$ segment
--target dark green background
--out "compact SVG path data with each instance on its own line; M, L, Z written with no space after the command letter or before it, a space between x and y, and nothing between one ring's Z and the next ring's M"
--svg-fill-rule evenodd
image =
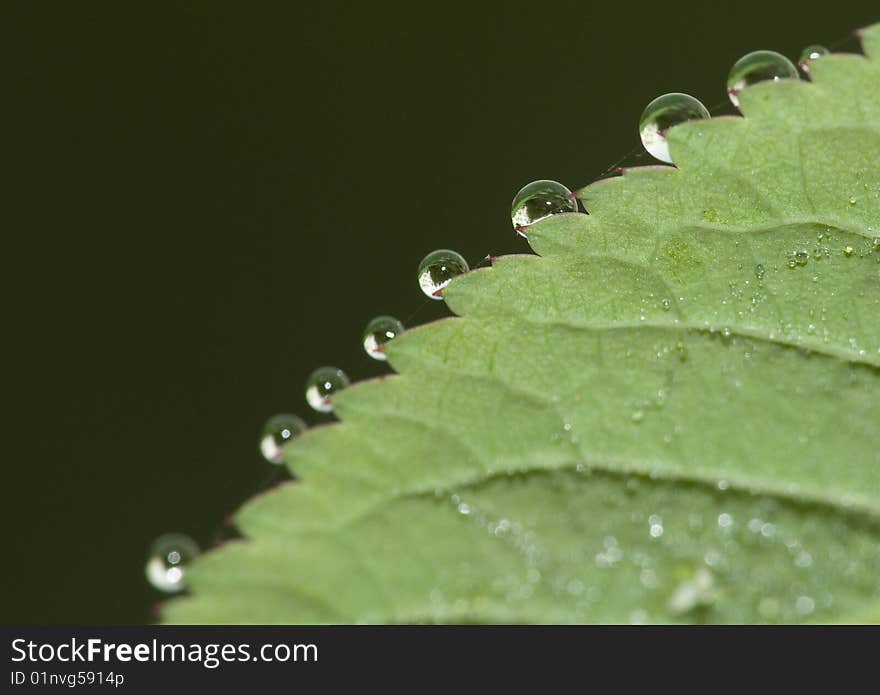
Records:
M724 81L731 64L749 49L775 48L795 59L806 43L819 42L857 51L848 32L880 18L880 10L839 3L824 11L810 11L801 3L473 3L462 13L428 3L285 5L207 2L167 4L21 3L15 16L6 16L5 160L8 176L3 255L7 325L4 509L6 516L1 589L3 622L133 622L150 620L157 597L142 578L146 547L162 531L182 530L209 546L222 519L260 486L271 468L258 457L256 436L265 417L287 409L317 421L303 403L303 380L319 364L339 365L355 380L384 371L363 354L359 341L364 323L377 313L392 313L411 325L445 314L444 305L424 302L415 282L416 264L434 247L455 247L468 258L529 250L509 226L509 201L520 186L536 178L556 178L573 188L590 182L637 145L636 122L647 101L666 91L686 91L712 107L725 100Z

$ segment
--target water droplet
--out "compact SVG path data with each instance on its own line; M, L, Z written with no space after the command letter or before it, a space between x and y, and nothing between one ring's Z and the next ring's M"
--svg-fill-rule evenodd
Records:
M829 49L817 44L813 44L804 48L800 56L799 65L803 68L805 72L809 72L809 62L830 54Z
M853 196L849 198L849 204L852 205L856 205L857 201L857 197Z
M573 198L570 190L560 183L550 180L538 180L524 186L514 197L511 208L511 219L515 230L522 235L524 228L539 221L556 214L574 212L578 211L577 201Z
M269 463L280 464L284 463L283 454L284 447L297 436L307 429L307 425L297 416L290 414L277 414L267 420L263 427L259 444L262 455Z
M731 101L735 107L740 108L739 93L747 87L762 81L777 81L781 79L798 79L798 73L796 67L784 56L774 51L760 50L749 53L735 63L729 74L727 84L728 93Z
M649 103L643 112L639 122L639 132L642 143L646 150L655 158L666 163L673 163L669 150L666 134L669 128L691 120L706 119L710 117L709 111L700 101L689 95L681 93L670 93L658 97Z
M664 529L661 518L657 515L651 515L649 518L649 533L652 538L658 538L663 535Z
M161 536L153 543L145 569L146 578L152 586L163 593L176 593L186 589L186 568L189 562L199 554L199 549L196 543L186 535L174 533Z
M430 252L420 263L418 273L418 279L420 287L425 295L432 299L442 300L442 290L451 282L453 278L468 271L469 267L466 261L461 255L454 251L446 249Z
M755 275L758 280L764 279L765 272L765 268L762 263L755 266Z
M346 374L341 370L335 367L321 367L313 372L309 377L306 383L306 399L309 405L318 412L328 413L333 411L332 397L335 393L349 385L350 381Z
M848 245L843 248L844 255L848 257L852 256L854 252L854 248Z
M809 253L803 250L792 252L787 262L788 267L792 269L799 266L805 266L809 260Z
M368 323L363 334L363 346L368 356L380 361L386 361L384 346L399 335L404 329L403 324L395 318L390 316L378 316Z

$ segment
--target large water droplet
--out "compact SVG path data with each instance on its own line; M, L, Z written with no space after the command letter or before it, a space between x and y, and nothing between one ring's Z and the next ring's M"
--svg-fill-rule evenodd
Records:
M308 428L305 422L295 415L289 414L277 414L267 420L263 427L259 444L262 455L269 463L280 464L284 463L283 454L284 447L296 437Z
M153 543L145 569L146 578L154 588L165 593L176 593L182 591L186 588L186 569L189 562L199 554L199 549L196 543L186 535L174 533L161 536Z
M560 183L550 180L537 180L526 185L514 197L511 208L511 219L515 230L522 235L525 228L532 224L556 214L578 212L578 206L569 189Z
M333 408L332 399L334 394L350 384L350 380L343 371L335 367L321 367L313 372L309 377L306 383L306 399L309 405L315 410L322 413L332 412Z
M386 344L395 338L404 330L403 324L395 318L390 316L379 316L368 322L363 335L363 345L367 355L377 360L383 361L387 359L384 348Z
M763 81L777 81L783 79L798 79L798 73L796 67L784 56L774 51L760 50L749 53L737 61L732 68L728 77L727 86L729 97L734 106L739 108L740 104L738 95L744 88Z
M802 52L799 59L799 65L805 72L809 72L811 62L825 56L830 55L830 50L818 44L814 44L806 47Z
M681 93L670 93L658 97L649 103L643 112L639 122L639 132L642 143L646 150L655 158L667 163L673 163L669 150L666 135L667 129L690 120L706 119L710 117L709 112L701 102L692 96Z
M469 267L466 261L461 255L454 251L446 249L441 249L429 253L420 263L418 273L418 279L420 287L425 295L432 299L442 300L442 290L451 282L453 278L468 271Z

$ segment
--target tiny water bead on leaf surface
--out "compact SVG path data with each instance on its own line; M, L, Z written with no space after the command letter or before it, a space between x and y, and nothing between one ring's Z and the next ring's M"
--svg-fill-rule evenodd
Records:
M433 300L443 300L442 291L455 277L469 271L469 266L465 259L457 252L447 249L440 249L427 254L419 265L418 276L419 285L425 295Z
M388 360L385 351L385 345L399 335L404 329L403 323L391 316L378 316L370 321L365 328L363 336L363 346L368 356L380 361Z
M760 50L749 53L738 60L731 69L727 83L727 88L729 97L734 106L740 108L739 93L748 86L765 81L777 81L783 79L800 79L797 70L788 58L776 52L767 50Z
M309 405L315 410L322 413L330 413L333 409L332 398L335 393L347 387L350 383L348 376L340 369L328 366L316 369L309 377L306 383L306 399Z
M259 444L261 453L267 462L274 464L282 464L284 460L283 455L284 447L296 437L308 428L305 422L295 415L289 414L279 414L269 418L263 427Z
M806 47L802 52L799 59L799 65L805 72L809 72L810 63L813 61L830 54L830 50L818 44L814 44Z
M710 118L710 113L700 101L689 95L681 93L669 93L656 98L648 104L641 116L639 123L639 134L644 147L654 158L667 163L673 163L669 150L666 134L667 130L672 127L690 120L696 120Z
M578 208L577 203L569 189L560 183L550 180L537 180L526 185L517 193L513 200L511 210L511 218L514 229L521 235L526 227L555 214L577 212Z
M152 544L145 570L146 578L153 587L164 593L177 593L183 591L186 587L186 567L200 552L198 545L188 536L176 533L162 535Z

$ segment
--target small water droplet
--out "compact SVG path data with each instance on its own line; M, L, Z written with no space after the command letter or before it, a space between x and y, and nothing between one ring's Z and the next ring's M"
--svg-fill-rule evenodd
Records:
M848 257L852 256L855 250L852 246L846 245L843 250L844 255Z
M454 251L446 249L440 249L427 254L419 265L418 274L419 285L425 295L432 299L443 300L442 291L455 277L468 271L469 267L466 261L461 255Z
M306 399L309 405L315 410L322 413L332 412L333 408L332 399L334 394L350 384L350 380L343 371L335 367L321 367L312 372L306 383Z
M395 318L390 316L378 316L368 323L363 334L363 346L368 356L380 361L388 360L385 351L385 345L399 335L404 329L403 324Z
M680 362L686 362L688 358L688 354L687 349L683 341L680 340L676 342L675 347Z
M648 104L641 116L639 123L639 132L642 143L646 150L655 158L666 163L673 163L670 153L666 136L668 129L687 121L705 119L710 118L710 113L700 101L689 95L681 93L669 93L656 98Z
M794 65L784 56L776 52L767 50L760 50L749 53L738 60L731 69L727 82L728 93L731 101L735 107L740 108L739 93L748 86L765 81L777 81L783 79L798 79L798 72Z
M578 212L577 202L569 189L560 183L550 180L539 180L530 183L523 187L514 197L511 208L511 218L514 229L524 237L523 231L526 227L556 214Z
M152 586L163 593L178 593L186 588L186 567L200 552L196 543L186 535L174 533L161 536L151 546L148 560L145 569L146 578Z
M657 515L651 515L648 520L649 524L649 533L652 538L658 538L663 535L664 529L662 522L662 518Z
M803 250L798 250L791 254L787 262L788 267L792 269L799 266L805 266L809 260L809 253Z
M305 422L295 415L289 414L277 414L267 420L262 429L259 445L262 454L266 461L273 464L280 464L284 462L283 453L284 447L296 437L308 428Z
M853 196L849 198L849 201L848 201L851 206L856 205L857 201L857 197Z
M765 274L765 268L762 263L755 266L755 275L758 280L762 280Z
M805 72L809 72L811 62L825 56L829 55L830 53L829 49L821 45L814 44L806 47L801 53L799 60L799 64L804 71Z

